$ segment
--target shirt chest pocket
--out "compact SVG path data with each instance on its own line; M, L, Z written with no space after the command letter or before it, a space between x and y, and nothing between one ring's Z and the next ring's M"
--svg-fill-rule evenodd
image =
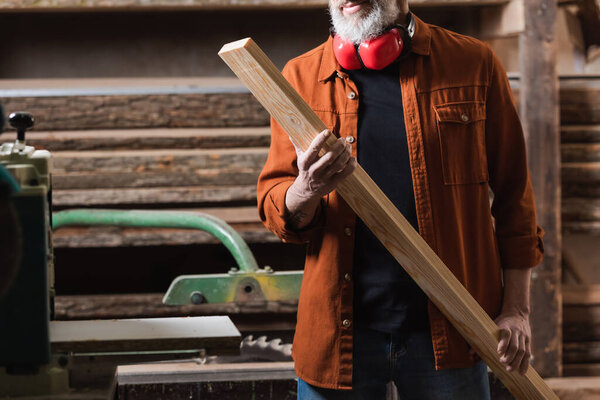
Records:
M484 102L458 102L438 105L434 106L441 153L441 160L444 185L480 183L488 181L488 173L485 140L485 122L486 114Z

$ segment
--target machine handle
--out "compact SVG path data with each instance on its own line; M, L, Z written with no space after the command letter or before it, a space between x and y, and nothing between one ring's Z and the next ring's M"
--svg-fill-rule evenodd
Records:
M9 115L9 122L11 126L17 130L17 140L21 142L25 141L25 133L27 129L32 127L35 121L33 116L29 113L23 112L14 112Z
M137 227L153 227L191 229L201 230L211 234L224 244L234 258L241 272L258 272L258 265L250 249L243 239L232 227L222 220L208 214L196 212L185 212L150 210L136 210L74 209L53 213L52 229L55 230L67 226L114 226Z

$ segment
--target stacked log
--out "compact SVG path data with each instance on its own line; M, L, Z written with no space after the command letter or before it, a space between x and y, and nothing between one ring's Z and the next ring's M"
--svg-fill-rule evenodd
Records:
M563 285L563 360L564 376L595 376L600 375L600 285Z

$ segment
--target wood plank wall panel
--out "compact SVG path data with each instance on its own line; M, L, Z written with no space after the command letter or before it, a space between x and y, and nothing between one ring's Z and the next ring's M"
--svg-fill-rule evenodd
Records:
M120 129L151 128L216 127L235 127L264 126L269 124L268 115L256 100L248 93L225 93L204 93L188 94L182 93L134 95L123 94L98 96L3 97L0 94L0 102L7 111L26 110L34 115L37 121L36 130Z

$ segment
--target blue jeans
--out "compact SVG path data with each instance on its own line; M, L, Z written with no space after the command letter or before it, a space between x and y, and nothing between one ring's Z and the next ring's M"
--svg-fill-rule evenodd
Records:
M313 386L299 379L298 384L298 400L347 400L358 399L377 400L386 398L386 387L389 381L393 381L398 390L398 399L406 400L490 400L490 394L487 367L482 360L472 367L436 371L434 364L433 346L428 332L391 334L369 330L354 330L353 377L353 391L325 389Z

